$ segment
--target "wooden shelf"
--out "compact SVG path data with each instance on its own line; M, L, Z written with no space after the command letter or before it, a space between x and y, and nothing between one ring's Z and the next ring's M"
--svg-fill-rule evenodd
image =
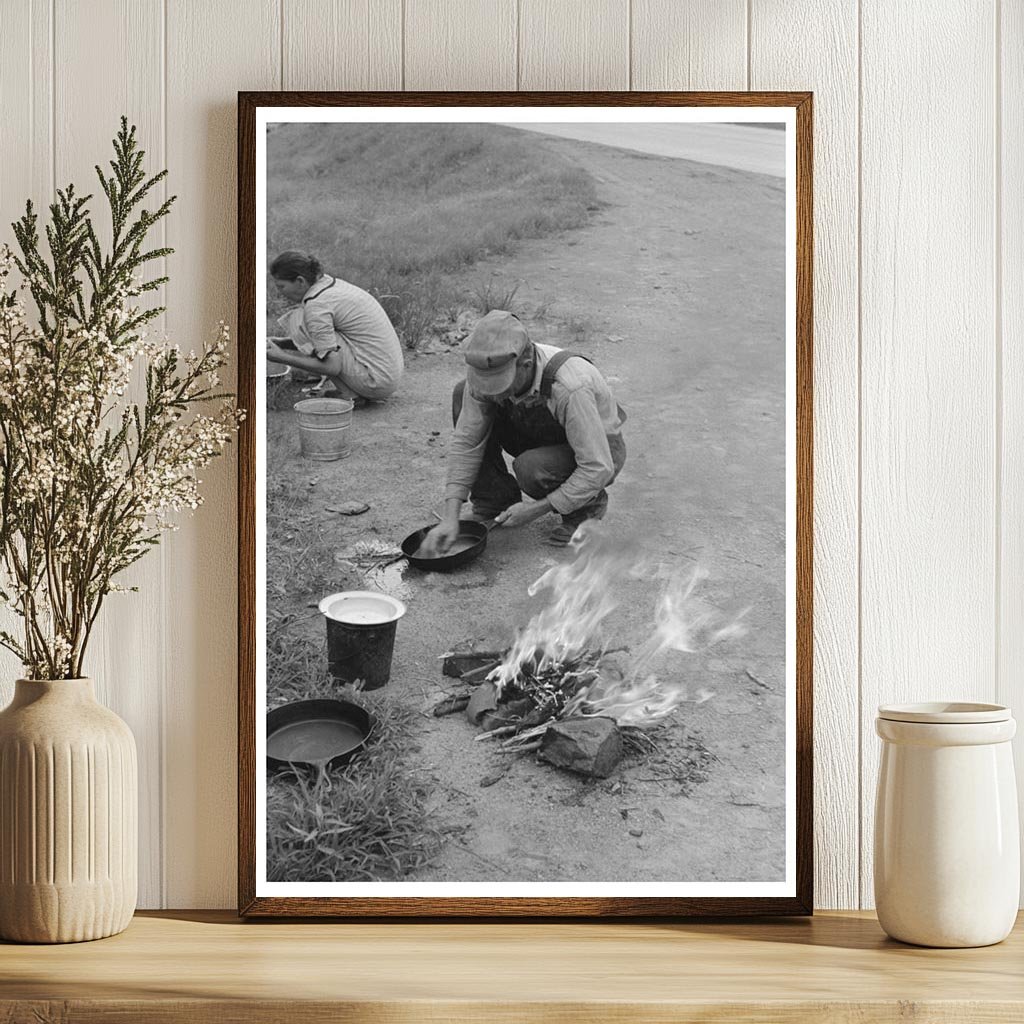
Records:
M1024 923L1001 945L971 950L927 950L890 942L869 913L829 912L806 918L754 923L369 923L241 922L230 912L141 912L123 935L97 942L60 946L0 945L0 1020L5 1024L124 1022L175 1022L233 1024L250 1021L424 1024L443 1021L581 1024L627 1021L854 1022L916 1021L978 1023L1024 1021Z

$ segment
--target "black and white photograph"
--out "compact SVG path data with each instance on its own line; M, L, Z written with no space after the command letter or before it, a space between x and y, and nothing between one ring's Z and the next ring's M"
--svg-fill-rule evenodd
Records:
M257 112L255 477L256 571L256 895L270 897L780 897L795 895L796 422L794 113L789 107L440 109L262 109Z

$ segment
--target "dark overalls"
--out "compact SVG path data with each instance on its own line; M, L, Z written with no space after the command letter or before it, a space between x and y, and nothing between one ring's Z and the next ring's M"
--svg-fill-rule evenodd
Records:
M576 458L565 432L548 408L552 387L559 368L569 358L589 358L563 349L547 362L542 375L539 393L519 402L505 401L497 404L480 469L471 491L471 499L475 513L492 517L521 500L523 491L534 500L544 498L564 483L576 469ZM578 523L605 507L608 498L603 489L590 504L563 517L564 521ZM616 477L625 462L626 450L621 434L607 435ZM457 424L462 408L466 381L456 384L453 394L453 425ZM513 455L512 473L508 473L503 452Z

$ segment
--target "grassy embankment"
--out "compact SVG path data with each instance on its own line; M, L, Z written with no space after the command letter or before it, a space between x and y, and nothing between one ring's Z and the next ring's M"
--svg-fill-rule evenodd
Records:
M593 179L535 136L489 124L297 125L275 127L268 140L268 257L290 248L318 256L327 271L369 290L382 301L407 347L414 349L436 323L466 307L487 303L487 288L467 274L479 258L509 251L519 239L539 237L582 225L597 205Z
M289 125L274 129L268 144L268 240L271 254L293 247L316 255L328 270L379 296L409 349L438 325L464 308L508 308L514 299L515 283L472 277L472 264L483 257L509 251L518 240L581 226L597 204L591 177L534 139L505 128L475 125ZM267 793L268 878L281 881L399 880L430 858L440 841L423 809L426 795L409 753L408 713L387 699L387 691L354 696L378 716L376 740L349 766L315 777L279 775L269 781ZM326 673L322 628L310 606L339 578L309 495L275 485L274 464L285 456L271 444L268 454L267 564L268 696L270 707L292 700L339 693Z

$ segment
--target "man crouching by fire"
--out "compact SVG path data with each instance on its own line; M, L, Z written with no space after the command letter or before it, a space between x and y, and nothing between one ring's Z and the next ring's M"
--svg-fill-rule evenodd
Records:
M531 342L524 325L512 312L494 310L480 319L465 346L466 378L454 387L453 399L454 434L449 451L444 513L441 521L424 540L424 549L430 554L444 554L458 536L460 511L467 496L472 500L473 518L507 527L521 526L551 512L562 518L549 534L548 543L565 546L583 521L602 518L608 505L607 487L615 480L625 461L626 450L621 431L625 418L604 378L586 356ZM513 457L511 474L506 467L503 452Z

